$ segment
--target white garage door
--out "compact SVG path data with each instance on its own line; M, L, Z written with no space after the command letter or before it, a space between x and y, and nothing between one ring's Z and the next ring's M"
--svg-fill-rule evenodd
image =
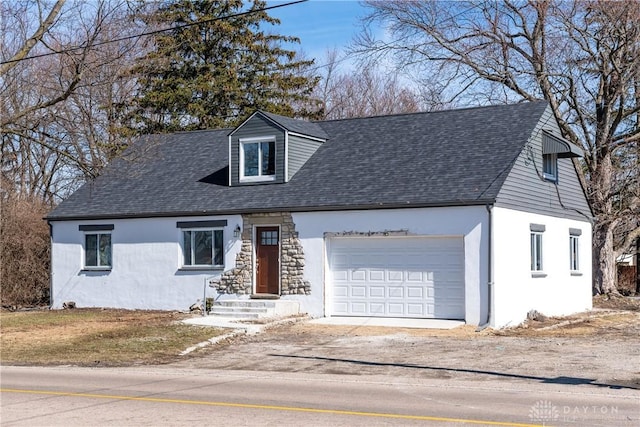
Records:
M417 238L362 237L358 238L332 238L329 243L329 260L332 282L332 315L337 316L399 317L420 318L464 319L464 254L462 238L439 237Z

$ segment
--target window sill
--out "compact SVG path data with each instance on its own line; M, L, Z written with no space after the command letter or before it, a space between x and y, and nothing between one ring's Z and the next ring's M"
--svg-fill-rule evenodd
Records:
M81 272L109 272L113 269L110 267L83 267L81 270Z
M531 273L531 277L534 278L542 278L547 277L547 274L543 272L539 271L532 271Z
M224 270L224 266L183 266L178 269L178 271L220 271Z
M570 274L572 276L581 276L584 274L579 271L571 271Z
M241 177L239 180L240 184L241 183L266 182L275 181L277 176L273 175L268 175L266 176L261 176Z

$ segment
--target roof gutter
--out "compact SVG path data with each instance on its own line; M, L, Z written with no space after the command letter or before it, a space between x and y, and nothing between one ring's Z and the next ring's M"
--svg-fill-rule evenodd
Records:
M455 201L431 204L427 203L410 203L402 204L398 203L382 204L352 205L303 206L293 207L254 208L221 210L220 211L206 210L200 211L133 213L96 215L70 216L50 216L44 218L49 221L105 220L112 219L134 219L155 218L178 217L215 216L279 212L304 212L341 211L362 210L385 209L432 208L474 206L483 206L489 203L493 203L493 200L476 200L474 201Z
M486 322L478 327L475 332L478 332L483 330L491 325L493 310L493 295L494 293L493 288L494 284L493 245L493 204L488 204L485 205L488 215L488 225L487 229L488 247L487 257L488 259L488 268L487 297L487 315Z

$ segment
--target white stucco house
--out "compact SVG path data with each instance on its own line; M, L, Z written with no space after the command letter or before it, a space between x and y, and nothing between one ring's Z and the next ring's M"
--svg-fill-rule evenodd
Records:
M87 183L50 213L52 260L51 296L53 309L73 300L80 307L186 310L206 294L217 301L246 300L266 297L298 302L301 311L314 316L348 316L459 319L471 324L498 327L520 323L531 309L553 316L591 309L591 214L572 159L580 153L562 137L548 104L537 102L444 111L316 122L298 120L257 111L236 128L144 136L94 181Z

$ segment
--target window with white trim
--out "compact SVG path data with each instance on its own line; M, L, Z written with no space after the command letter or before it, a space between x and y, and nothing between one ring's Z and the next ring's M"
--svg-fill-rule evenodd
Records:
M569 244L570 266L570 272L579 272L579 238L581 234L581 230L577 229L570 229Z
M183 241L183 266L188 267L224 267L224 261L223 234L223 229L182 229Z
M543 177L547 180L555 182L558 180L557 153L550 153L548 154L543 154Z
M531 232L531 271L543 271L542 252L542 232Z
M240 139L240 180L246 181L275 180L275 138L252 138L250 139Z
M112 242L111 233L114 228L113 224L84 224L79 226L79 231L84 232L84 259L83 266L85 269L108 270L112 269Z
M543 272L543 234L546 228L544 225L536 224L530 224L530 238L531 260L531 272Z
M112 252L111 233L105 232L98 233L89 233L85 234L85 268L102 268L107 269L112 267Z

